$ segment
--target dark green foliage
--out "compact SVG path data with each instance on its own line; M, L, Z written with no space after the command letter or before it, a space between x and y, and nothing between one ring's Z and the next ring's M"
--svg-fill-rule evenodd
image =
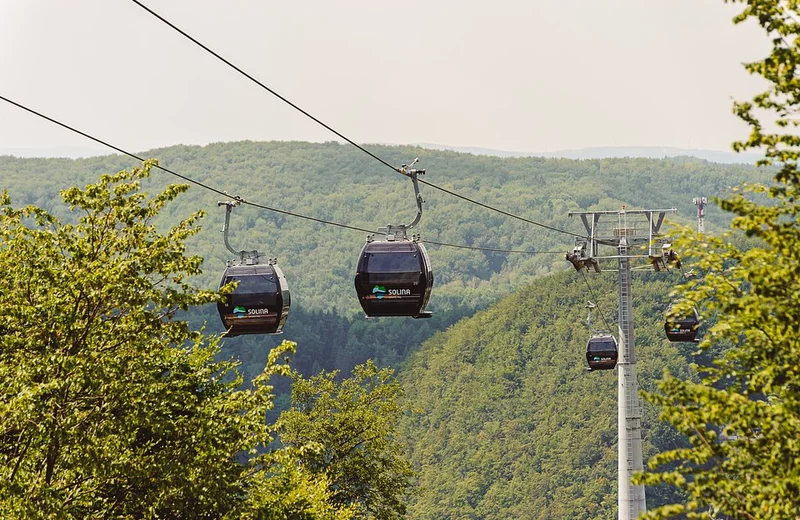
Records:
M410 519L508 519L616 518L617 416L615 371L590 373L585 371L585 348L590 332L585 326L586 285L577 273L570 272L549 276L432 339L412 357L401 377L413 414L403 422L403 434L412 451L412 459L419 476L419 494L409 507ZM685 353L664 339L663 317L670 280L650 275L650 281L637 280L633 287L640 383L650 389L665 367L686 376ZM680 442L674 431L658 424L653 408L644 409L644 448L647 456ZM616 291L611 274L591 278L595 293L601 295L600 306L613 325L616 317ZM649 489L651 503L672 498L661 490Z

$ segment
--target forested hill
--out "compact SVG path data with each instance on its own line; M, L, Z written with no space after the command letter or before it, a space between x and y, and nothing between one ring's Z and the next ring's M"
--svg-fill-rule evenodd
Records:
M582 277L573 271L548 276L429 340L412 356L401 377L413 413L404 419L403 434L419 477L419 493L410 505L408 518L416 520L440 518L494 520L521 518L533 520L558 519L613 520L617 515L617 430L616 371L586 372L585 347L591 331L585 327L587 288ZM651 391L665 368L685 378L692 346L671 344L664 337L663 314L674 277L661 273L636 275L633 284L635 331L640 386ZM678 446L678 436L657 419L656 410L645 404L643 419L644 458ZM613 327L616 320L616 275L593 275L591 282L601 310ZM648 507L664 503L666 489L647 489Z
M347 368L372 356L384 363L397 363L423 339L549 272L568 268L562 253L572 246L571 237L505 217L422 185L426 211L418 229L424 239L475 246L557 252L535 255L486 252L429 246L436 281L430 307L434 320L363 320L353 286L353 275L364 234L247 206L235 208L231 221L231 244L238 249L255 249L278 258L293 290L293 308L284 337L301 341L297 358L304 373L317 368ZM727 166L684 158L664 160L632 159L575 160L532 158L500 158L418 148L369 145L369 149L396 166L420 157L419 167L427 169L427 181L549 226L582 232L580 220L566 216L572 210L628 207L679 208L675 221L691 225L695 215L692 197L719 195L745 180L768 180L768 174L747 166ZM411 182L351 146L334 143L274 142L240 142L195 146L174 146L140 153L184 175L259 204L369 229L411 221L415 211ZM49 209L60 208L58 190L94 181L100 174L136 166L128 157L114 155L82 159L21 159L8 156L0 157L0 189L8 189L15 205L33 203ZM224 213L216 204L222 197L194 185L167 209L167 218L176 221L201 208L207 212L201 233L191 239L189 252L205 257L203 285L215 286L228 255L220 234ZM257 370L274 337L227 339L227 347ZM149 192L181 180L154 169ZM726 225L726 216L711 206L707 211L708 230ZM203 315L211 331L218 330L218 321L211 309Z

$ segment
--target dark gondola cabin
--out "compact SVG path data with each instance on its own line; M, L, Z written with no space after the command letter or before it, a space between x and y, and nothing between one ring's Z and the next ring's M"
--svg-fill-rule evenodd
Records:
M690 314L677 317L673 311L673 305L670 305L667 311L664 328L667 337L670 342L697 342L697 336L700 325L700 319L696 309L693 308Z
M424 310L430 298L433 281L433 275L428 255L422 244L409 240L385 241L367 241L360 254L355 279L355 286L359 301L367 317L401 317L426 318L431 316L431 312Z
M587 343L586 355L589 371L600 370L609 370L615 368L618 357L618 352L616 339L611 334L594 334Z
M256 264L252 265L232 265L227 267L220 282L220 288L231 282L239 282L233 293L227 295L225 301L218 303L218 311L224 327L228 330L225 337L254 334L280 334L288 316L291 300L287 282L280 268L273 264Z

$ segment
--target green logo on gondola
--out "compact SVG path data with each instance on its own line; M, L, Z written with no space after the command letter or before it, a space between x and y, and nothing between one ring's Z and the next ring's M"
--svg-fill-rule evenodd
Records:
M241 306L235 306L233 310L233 312L236 316L240 318L242 317L246 314L246 310L245 307Z
M383 299L387 292L386 288L383 286L377 285L373 288L372 292L376 297L378 299Z

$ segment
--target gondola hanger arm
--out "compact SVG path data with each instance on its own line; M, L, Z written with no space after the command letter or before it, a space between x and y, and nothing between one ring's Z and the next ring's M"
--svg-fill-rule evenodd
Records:
M398 168L398 172L411 178L413 184L415 199L417 207L417 213L413 221L409 224L393 225L388 225L384 228L379 228L378 232L394 237L395 233L399 232L405 239L407 236L407 232L414 227L420 222L422 215L422 208L424 201L419 190L418 175L425 175L426 169L419 169L411 168L420 160L416 157L409 165L405 164Z
M253 250L249 251L245 250L236 250L230 245L229 238L230 216L232 208L240 205L244 200L237 196L233 200L227 201L219 201L217 206L225 206L226 211L225 218L225 222L222 230L224 239L224 243L227 249L233 254L239 257L239 259L243 262L249 259L254 260L254 263L258 263L259 256L260 256L257 250Z

